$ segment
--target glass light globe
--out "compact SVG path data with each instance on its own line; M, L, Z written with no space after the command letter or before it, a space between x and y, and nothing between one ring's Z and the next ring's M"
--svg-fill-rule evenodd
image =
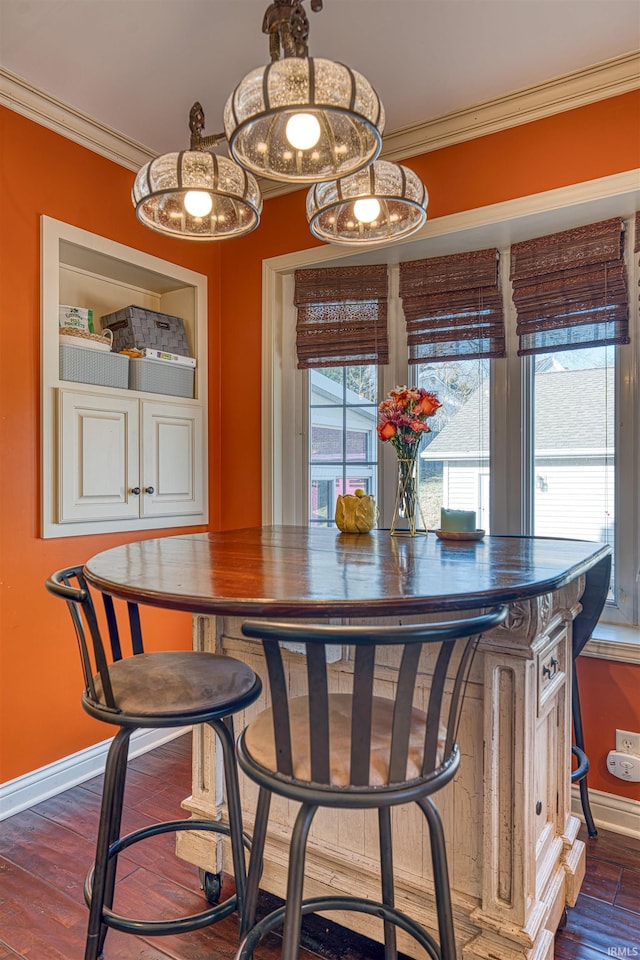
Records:
M338 244L366 244L387 243L408 236L418 230L425 223L428 198L426 188L414 171L400 164L383 160L376 160L367 168L349 176L316 184L308 193L306 204L307 216L312 234L322 240Z
M309 149L317 144L320 137L321 128L317 119L313 114L307 113L294 114L288 121L285 130L285 134L288 141L294 148L301 150Z
M213 204L211 196L204 191L192 190L185 193L184 200L184 206L187 212L193 216L198 217L203 217L207 215L211 212Z
M244 169L263 177L283 182L312 183L351 174L376 159L381 149L385 118L383 105L370 83L358 72L338 63L321 58L286 57L253 70L241 81L229 97L224 110L224 127L231 155ZM315 132L301 138L291 129L298 124L300 116L312 122Z
M363 223L370 223L378 217L381 209L379 201L374 198L368 198L355 201L354 206L354 214L357 220Z
M227 158L205 150L186 150L163 155L150 161L141 168L135 179L132 191L132 199L138 219L146 226L157 232L175 237L206 241L241 236L253 230L259 223L262 201L257 181L252 175Z

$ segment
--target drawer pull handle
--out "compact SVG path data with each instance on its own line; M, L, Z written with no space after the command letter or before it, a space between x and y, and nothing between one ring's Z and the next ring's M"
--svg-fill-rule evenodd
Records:
M544 678L549 679L556 674L559 663L558 659L552 658L549 663L543 665L542 673Z
M535 811L538 816L541 814L542 810L542 803L539 799L536 803Z

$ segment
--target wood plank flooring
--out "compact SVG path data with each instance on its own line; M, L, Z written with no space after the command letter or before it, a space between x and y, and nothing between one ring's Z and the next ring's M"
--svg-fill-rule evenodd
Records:
M87 914L82 891L83 879L93 857L102 782L98 777L0 823L0 960L76 960L83 956ZM604 832L597 839L588 841L587 875L577 905L570 911L565 928L556 937L555 960L600 960L604 957L640 958L640 841ZM176 916L203 908L197 869L173 856L174 836L165 835L127 849L120 857L118 893L114 909L144 917ZM130 831L150 820L183 816L180 803L188 791L191 776L190 737L182 737L130 762L123 829ZM237 920L232 917L208 929L178 936L140 938L110 930L107 941L106 960L232 960L237 946ZM378 944L348 935L342 929L319 920L310 923L301 960L382 960ZM256 960L279 959L279 939L274 935L255 952Z

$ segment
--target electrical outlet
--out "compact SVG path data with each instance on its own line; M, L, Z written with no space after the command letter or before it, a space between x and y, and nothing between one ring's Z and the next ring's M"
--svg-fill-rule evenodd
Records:
M640 733L636 733L622 730L616 730L616 751L627 754L640 755Z

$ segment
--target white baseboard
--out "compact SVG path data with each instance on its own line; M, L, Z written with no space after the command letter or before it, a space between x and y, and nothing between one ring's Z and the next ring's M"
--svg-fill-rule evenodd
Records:
M611 794L589 788L589 794L591 811L597 827L634 838L640 839L640 801ZM572 813L584 820L580 799L579 787L575 784L572 788Z
M0 784L0 821L94 777L103 772L111 738L10 781ZM130 746L129 757L134 758L178 737L188 731L189 727L161 730L137 730L132 734Z

